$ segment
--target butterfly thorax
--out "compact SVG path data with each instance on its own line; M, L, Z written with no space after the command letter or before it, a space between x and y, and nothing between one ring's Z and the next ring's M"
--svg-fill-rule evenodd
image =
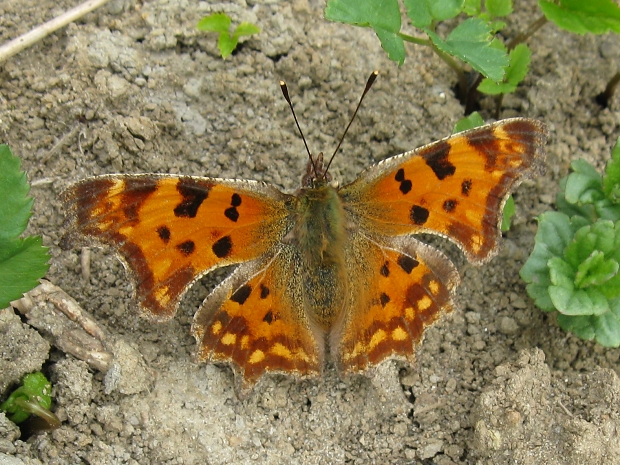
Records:
M344 256L346 233L344 211L337 190L326 182L319 183L314 187L301 189L297 197L296 222L291 238L297 246L304 263L304 283L306 298L306 307L317 323L326 331L330 328L342 308L346 286L346 278Z

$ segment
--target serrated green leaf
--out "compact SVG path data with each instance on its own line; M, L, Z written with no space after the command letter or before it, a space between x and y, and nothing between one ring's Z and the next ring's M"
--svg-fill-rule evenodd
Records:
M512 0L485 0L485 7L491 18L507 16L511 14L513 10Z
M437 34L432 31L425 29L435 46L442 51L457 57L485 76L495 81L501 81L505 73L504 69L509 63L508 55L505 50L501 50L491 45L493 41L490 27L478 18L469 18L457 26L444 41Z
M582 34L590 33L599 34L604 34L610 31L620 33L620 8L611 0L560 0L559 5L551 1L545 0L539 0L539 5L545 16L559 27L573 33Z
M592 316L574 316L558 314L557 317L557 321L560 327L567 332L571 332L581 339L589 341L595 338L594 319L598 317Z
M2 199L0 206L0 240L8 240L17 238L25 229L27 225L33 203L33 199L28 196L30 187L27 181L26 174L20 170L21 162L19 158L13 155L10 149L7 145L3 144L0 147L0 199Z
M223 13L217 13L204 17L200 20L196 26L198 30L206 32L216 32L228 35L231 22L231 18L227 15Z
M481 0L465 0L464 4L463 5L463 9L462 9L465 14L469 16L477 16L480 14L481 10Z
M388 53L388 57L402 65L405 58L405 52L403 40L398 35L401 25L401 17L398 0L329 0L325 9L325 18L331 21L344 23L364 27L371 27L380 39L383 48Z
M611 158L606 165L605 174L603 178L603 190L606 196L612 203L616 204L620 203L620 137L619 137L611 152Z
M484 125L484 120L478 112L474 111L469 115L460 119L455 125L452 133L455 134L460 132L478 127Z
M498 83L488 78L483 79L478 88L480 92L491 95L504 94L514 92L519 83L524 79L528 72L531 56L531 51L526 44L519 44L510 52L509 56L510 64L506 70L506 74L502 82Z
M243 36L248 36L260 33L260 28L254 24L243 22L236 28L233 34L233 37L239 38Z
M411 19L413 25L419 28L427 28L435 21L442 21L456 17L463 9L464 0L403 0L406 8L408 17Z
M31 236L26 238L0 242L0 284L0 308L6 308L11 301L21 298L24 293L32 289L38 285L38 280L44 276L49 267L47 263L49 259L47 248L42 246L41 238Z

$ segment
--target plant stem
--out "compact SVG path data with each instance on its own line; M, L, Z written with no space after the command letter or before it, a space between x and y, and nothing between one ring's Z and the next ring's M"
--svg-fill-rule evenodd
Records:
M89 0L47 22L16 38L0 47L0 63L34 44L57 30L78 19L93 10L107 3L110 0Z
M524 32L520 33L509 41L506 45L509 51L511 50L519 44L524 42L528 39L548 22L548 19L543 15L533 22L528 27Z

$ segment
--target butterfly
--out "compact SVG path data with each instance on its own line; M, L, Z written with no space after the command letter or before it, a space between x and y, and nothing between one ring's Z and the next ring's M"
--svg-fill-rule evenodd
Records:
M386 359L400 359L413 363L416 349L428 327L455 307L454 298L460 279L456 266L439 250L413 237L421 232L444 236L458 245L472 264L483 264L497 252L503 206L509 194L523 179L541 172L547 133L543 123L531 119L511 118L470 130L385 160L365 170L352 183L339 187L332 184L321 154L311 158L300 189L294 194L286 194L269 184L257 181L157 174L105 175L82 180L61 193L67 211L66 230L60 245L65 249L85 245L108 246L118 253L132 280L141 313L159 322L172 318L189 286L207 273L222 266L238 265L234 271L210 293L196 313L190 330L198 343L197 358L204 362L229 364L234 370L238 392L247 394L265 374L278 373L304 378L319 376L329 357L342 376L367 372Z

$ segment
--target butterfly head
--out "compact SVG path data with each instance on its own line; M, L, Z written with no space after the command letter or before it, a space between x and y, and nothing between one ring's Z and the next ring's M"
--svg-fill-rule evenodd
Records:
M310 157L306 167L306 171L302 178L302 188L309 188L318 187L330 183L332 179L331 175L328 172L328 166L325 165L323 152L321 152L314 158Z

